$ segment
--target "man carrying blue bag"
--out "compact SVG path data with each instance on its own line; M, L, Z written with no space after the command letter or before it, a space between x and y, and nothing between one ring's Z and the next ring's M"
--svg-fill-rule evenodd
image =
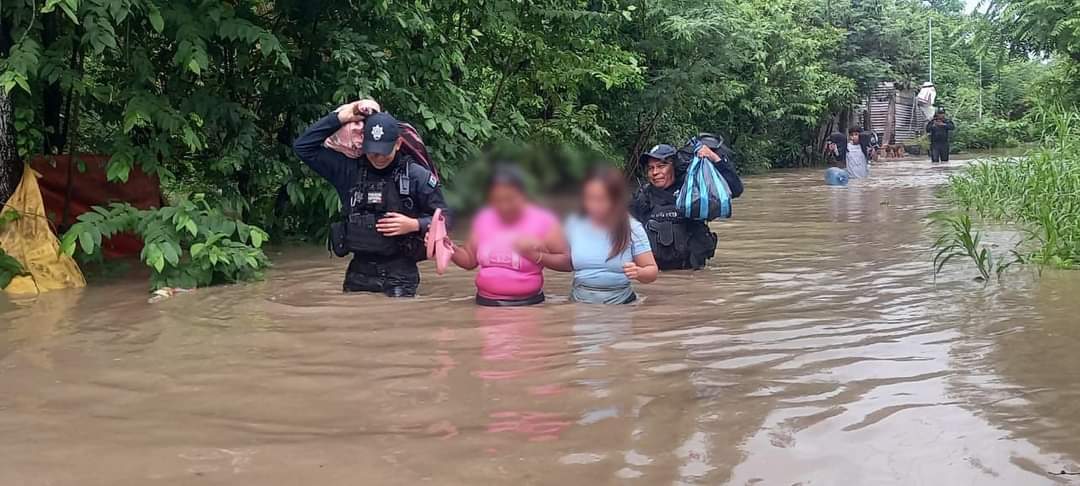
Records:
M707 227L707 221L731 216L731 199L738 197L743 191L743 185L731 161L731 153L719 137L701 133L680 150L668 144L658 145L640 156L639 161L649 182L643 185L635 195L630 207L632 215L642 223L649 237L660 270L702 269L715 252L718 237Z
M677 210L682 217L687 219L707 222L712 220L730 218L732 214L732 204L731 189L714 164L724 160L695 137L688 145L693 146L693 154L682 185L677 196Z

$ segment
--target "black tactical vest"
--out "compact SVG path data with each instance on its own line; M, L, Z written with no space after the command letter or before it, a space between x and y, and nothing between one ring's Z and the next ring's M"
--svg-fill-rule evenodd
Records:
M344 249L355 254L382 257L408 256L416 258L418 249L423 248L416 234L388 238L377 231L376 223L388 213L393 212L416 218L418 213L411 189L408 171L409 159L398 160L398 166L390 174L382 175L376 173L365 166L359 171L358 180L350 190L344 217Z
M676 199L674 193L651 187L644 189L649 202L650 212L643 223L657 262L660 268L680 268L686 266L689 259L690 250L689 235L685 219L680 217L676 210Z

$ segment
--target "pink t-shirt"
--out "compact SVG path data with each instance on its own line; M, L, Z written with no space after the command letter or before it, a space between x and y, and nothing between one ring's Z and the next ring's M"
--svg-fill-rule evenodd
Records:
M544 240L558 223L557 217L549 211L529 204L516 223L508 224L503 223L492 208L484 208L475 217L472 229L472 241L476 244L477 259L480 269L476 278L476 285L479 293L482 297L499 300L519 299L532 296L540 292L543 287L543 268L535 263L517 253L513 247L515 241L522 236Z

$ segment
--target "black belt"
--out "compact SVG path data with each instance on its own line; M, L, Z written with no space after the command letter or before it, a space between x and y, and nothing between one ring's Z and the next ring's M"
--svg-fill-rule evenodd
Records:
M520 299L490 299L477 294L475 300L477 305L488 307L510 307L527 306L539 304L545 302L545 296L542 291L532 296Z

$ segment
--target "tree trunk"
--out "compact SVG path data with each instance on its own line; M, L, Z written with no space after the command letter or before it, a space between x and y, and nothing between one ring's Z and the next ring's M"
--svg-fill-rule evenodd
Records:
M15 137L14 118L14 111L10 96L0 90L0 204L7 202L14 192L22 176L23 165L18 156Z
M825 143L833 132L833 128L835 124L835 115L831 115L824 122L820 123L814 133L811 145L807 147L808 153L804 154L803 166L813 166L821 162L822 156L824 152Z
M634 177L637 173L638 157L647 149L646 144L654 135L657 123L663 112L661 108L657 107L654 112L650 113L644 112L639 114L638 131L635 141L626 154L624 164L627 177Z
M22 176L23 164L18 154L14 121L14 109L10 95L0 90L0 204L5 204L14 192ZM6 58L9 54L11 46L10 25L6 20L0 23L0 55Z

